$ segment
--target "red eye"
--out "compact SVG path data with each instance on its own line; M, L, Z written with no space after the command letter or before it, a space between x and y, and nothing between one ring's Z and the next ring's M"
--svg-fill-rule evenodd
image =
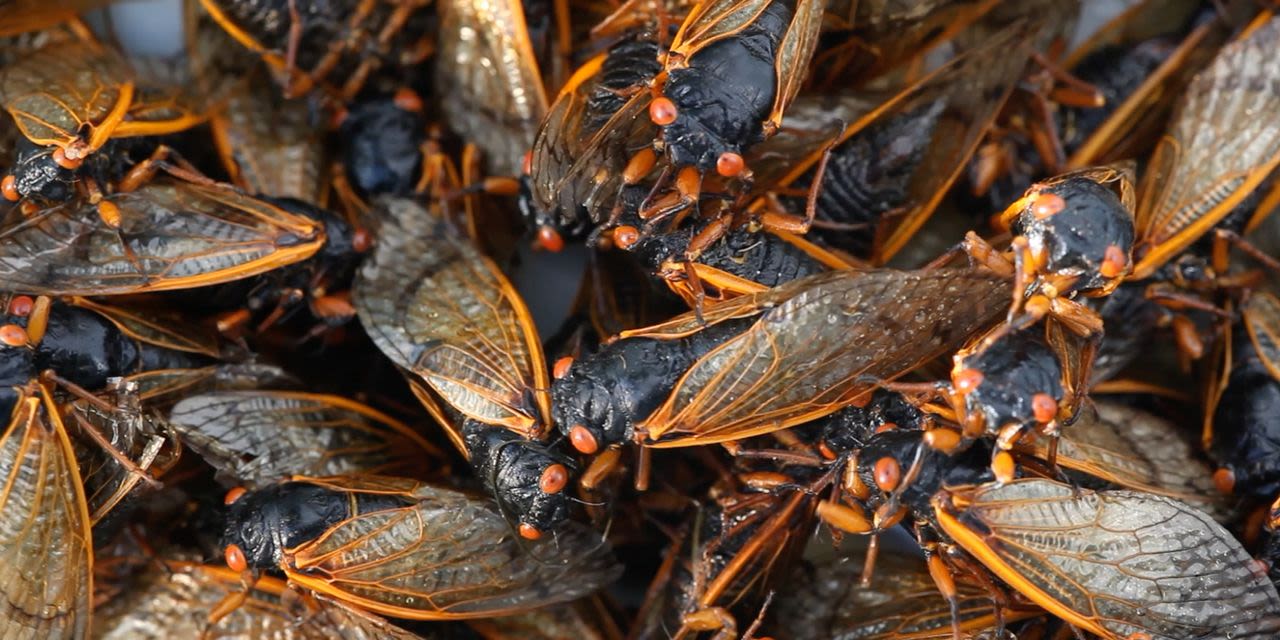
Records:
M570 429L569 436L570 441L573 447L582 454L589 455L596 453L598 450L598 443L595 438L588 429L581 425L577 425Z
M541 476L539 484L540 489L543 493L550 494L555 494L560 492L568 484L568 473L566 468L560 464L552 464L546 468Z
M242 572L248 569L248 565L246 557L243 551L236 545L232 544L227 546L225 550L225 560L228 567L234 571L238 572Z

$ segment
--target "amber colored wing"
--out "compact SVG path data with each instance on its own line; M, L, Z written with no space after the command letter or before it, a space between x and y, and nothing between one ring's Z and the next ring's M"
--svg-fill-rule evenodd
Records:
M1123 159L1143 156L1161 133L1175 102L1168 97L1181 95L1194 75L1207 65L1230 34L1230 29L1220 21L1214 20L1200 25L1187 34L1168 56L1112 113L1067 159L1066 169L1080 168ZM1189 2L1170 0L1160 3L1162 7L1177 7L1173 10L1151 11L1149 5L1156 4L1158 0L1134 4L1125 14L1133 13L1132 28L1122 29L1099 42L1086 42L1064 64L1068 69L1093 49L1118 40L1127 41L1136 38L1157 36L1159 32L1150 28L1151 16L1159 16L1158 24L1171 17L1178 17Z
M130 385L134 385L142 401L149 407L159 410L168 408L181 399L191 395L228 390L243 390L263 388L289 388L301 386L300 382L278 367L253 363L240 364L224 364L192 369L164 369L152 370L131 375L125 378Z
M878 265L885 264L904 247L928 219L963 171L1010 94L1027 62L1028 43L1038 31L1033 21L1023 21L1003 29L981 44L957 57L935 83L926 83L914 97L899 103L897 114L887 114L881 117L891 117L939 102L944 104L931 133L924 155L908 179L905 192L907 197L899 210L885 216L877 226L875 248L871 261Z
M1247 332L1264 365L1276 380L1280 380L1280 299L1270 293L1257 293L1243 305L1241 312Z
M381 350L397 364L419 376L459 412L481 422L503 426L528 436L536 436L549 420L548 377L535 327L522 299L496 265L476 249L465 236L411 200L384 200L381 205L389 217L380 234L378 247L365 262L355 284L355 304L365 328Z
M305 259L317 251L324 241L323 229L313 221L284 211L263 201L227 189L161 179L132 192L114 194L105 199L119 210L122 226L115 230L104 222L93 205L77 201L40 211L29 218L10 219L0 231L0 289L51 295L105 295L190 288L241 279Z
M740 31L753 22L773 2L782 0L702 0L692 10L681 25L671 44L667 59L667 68L682 64L699 50L718 40L731 36Z
M91 310L109 320L123 333L142 342L174 350L204 355L217 359L225 356L225 351L215 331L210 328L194 323L189 317L166 310L157 309L127 308L122 306L108 305L85 297L71 297L63 300L75 306Z
M441 102L447 121L454 131L483 150L492 172L504 175L518 175L522 155L533 143L535 132L547 113L547 100L521 3L517 0L448 0L436 5L441 17L437 45L436 80L440 93L451 97Z
M82 127L89 126L89 134L83 138L91 150L101 146L125 117L134 95L132 74L126 62L111 50L90 42L73 42L47 46L19 60L0 72L0 104L10 113L18 127L27 138L38 144L64 147L82 138Z
M778 53L775 63L776 91L770 116L771 130L777 129L781 124L785 110L799 92L807 76L819 36L825 5L821 0L798 0L793 18L779 44Z
M1213 488L1211 467L1197 457L1197 453L1173 423L1145 411L1108 401L1098 401L1096 411L1084 410L1077 421L1063 429L1057 452L1057 464L1065 468L1080 471L1125 488L1165 495L1189 502L1217 516L1223 512L1220 493ZM1047 442L1036 442L1034 450L1038 457L1047 458Z
M55 404L48 391L34 384L19 389L15 408L0 439L0 591L0 636L20 638L86 637L90 621L93 553L88 511L75 456Z
M310 120L310 110L305 101L280 99L278 92L263 75L257 74L252 82L242 82L235 85L209 122L219 154L233 182L250 193L294 198L313 203L319 202L324 188L325 155L323 141Z
M315 540L285 551L284 570L291 581L370 611L410 619L452 619L507 614L580 597L610 583L619 573L608 549L584 529L570 528L558 535L521 546L504 518L484 500L447 490L421 485L414 491L415 506L365 513L337 524Z
M792 637L818 638L823 637L857 638L863 640L899 640L952 637L950 608L931 578L923 559L900 554L882 554L876 560L874 581L868 586L861 585L862 562L836 561L818 567L810 574L804 574L796 589L780 593L773 608L778 629L786 629ZM968 582L957 582L959 626L964 632L991 629L995 624L995 611L988 592ZM1029 615L1023 611L1004 611L1005 621L1012 621Z
M768 310L751 328L721 345L694 364L678 382L666 401L636 428L650 446L684 446L742 438L782 429L829 414L874 389L877 382L897 377L959 345L977 333L993 325L1007 308L1007 282L993 275L967 270L907 271L875 270L871 271L837 271L792 282L792 297Z
M1255 571L1252 559L1232 535L1205 514L1171 498L1132 491L1087 491L1049 480L1029 479L1006 484L959 488L935 500L935 511L943 532L1021 594L1073 625L1108 638L1124 638L1144 633L1154 637L1273 637L1280 629L1280 597L1265 575Z
M542 210L576 212L580 206L585 209L593 222L603 222L609 215L623 189L623 172L627 163L637 151L650 147L658 132L647 113L653 94L648 91L638 91L596 131L587 133L586 140L573 145L572 135L566 137L549 127L553 126L572 132L579 128L586 104L586 96L577 94L558 100L547 120L547 124L535 140L532 159L532 192L535 201Z
M1245 39L1224 46L1208 69L1197 75L1186 89L1170 129L1156 147L1141 186L1137 218L1137 247L1140 255L1133 274L1134 279L1145 278L1206 233L1246 197L1280 162L1280 128L1273 126L1273 120L1258 115L1280 113L1280 57L1273 55L1280 45L1280 18L1274 18Z
M859 45L854 56L835 69L827 70L826 77L839 78L844 87L851 83L858 84L920 57L967 28L997 4L999 0L888 0L881 2L852 2L854 9L852 26Z
M431 472L445 456L408 425L365 405L338 396L284 391L231 391L197 395L183 399L172 408L168 418L188 446L204 458L216 470L248 488L257 488L294 475L317 476L397 472L420 475Z
M170 638L206 638L210 640L249 640L253 638L272 638L276 640L320 640L339 637L355 640L413 640L421 637L403 630L372 614L364 613L328 599L307 599L291 604L281 599L288 587L284 581L270 576L259 576L242 605L212 624L207 619L223 599L244 591L239 574L224 567L166 560L137 578L136 586L103 607L95 617L93 637L105 640L166 640Z

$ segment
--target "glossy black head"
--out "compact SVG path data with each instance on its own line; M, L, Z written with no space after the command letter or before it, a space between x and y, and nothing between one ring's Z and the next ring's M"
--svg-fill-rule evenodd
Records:
M531 537L555 531L563 527L569 516L568 477L572 462L566 457L537 442L526 440L506 429L467 420L463 427L463 435L474 469L498 504L504 515L513 520L524 537Z
M964 394L966 413L981 416L987 433L995 433L1007 425L1026 426L1047 423L1053 419L1064 396L1061 366L1054 352L1044 341L1039 328L1034 328L1006 335L985 351L956 359L952 383L959 389L969 389Z
M1213 417L1213 442L1210 453L1222 468L1230 472L1233 493L1270 500L1280 493L1280 381L1273 377L1261 360L1254 346L1241 327L1234 334L1239 337L1233 348L1233 367L1229 375L1226 388L1217 404Z
M297 483L286 483L243 494L228 506L224 532L224 546L236 545L243 552L250 568L262 569L279 567L284 550L317 538L331 527L349 516L347 494L313 485Z
M54 147L39 146L19 135L14 163L9 173L14 177L14 187L21 198L33 197L54 202L63 202L74 196L74 184L78 174L74 171L64 168L55 162L53 158Z
M426 137L426 123L421 113L401 108L392 97L382 97L355 104L341 123L340 134L344 164L355 188L367 197L380 194L407 195L412 193L419 178L422 162L421 145Z
M769 115L773 105L777 84L775 65L778 43L791 21L791 12L782 1L774 1L753 22L736 34L709 45L693 54L686 67L671 70L662 93L674 105L676 116L669 124L663 125L663 140L668 156L676 166L694 166L703 171L715 170L722 155L732 153L740 156L745 148L761 139L763 122Z
M1011 223L1012 234L1027 238L1032 252L1045 262L1045 271L1055 274L1079 276L1073 290L1088 292L1115 286L1131 270L1130 258L1135 234L1133 215L1111 188L1084 177L1072 177L1052 184L1036 187L1020 202L1026 205Z

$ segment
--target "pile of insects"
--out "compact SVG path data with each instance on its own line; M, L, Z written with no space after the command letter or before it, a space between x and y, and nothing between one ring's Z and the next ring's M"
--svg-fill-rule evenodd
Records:
M141 57L96 19L109 0L11 0L0 13L0 497L0 638L861 639L1196 640L1280 637L1280 215L1280 20L1275 3L1252 0L1132 0L1094 31L1076 33L1091 0L189 0L183 7L183 52L172 58ZM562 294L574 302L564 317L536 326L531 306ZM534 271L558 252L570 269Z

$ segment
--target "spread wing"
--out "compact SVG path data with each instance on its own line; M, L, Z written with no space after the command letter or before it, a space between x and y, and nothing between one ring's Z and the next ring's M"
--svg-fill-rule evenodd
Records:
M993 325L1007 308L1007 282L989 274L965 270L908 271L876 270L833 272L791 282L792 297L765 312L751 328L708 353L685 373L662 406L637 427L651 446L683 446L734 439L780 430L830 413L874 389L877 381L893 379L956 347L980 331Z
M355 283L355 303L363 324L377 346L398 365L416 374L458 411L481 422L503 426L528 436L536 436L549 420L548 378L538 335L522 299L496 265L476 249L467 238L411 200L387 200L382 202L389 218L381 231L378 247L366 261Z
M954 490L951 497L969 505L957 513L942 499L935 500L935 510L943 531L1000 578L1040 606L1076 626L1104 637L1125 638L1144 633L1154 637L1222 637L1229 632L1237 638L1274 637L1280 628L1280 597L1265 575L1254 570L1253 560L1232 535L1207 515L1172 498L1131 491L1090 491L1047 480L1027 479L999 486L985 485Z
M45 209L28 218L12 216L0 230L0 289L51 295L105 295L189 288L241 279L305 259L317 251L324 241L323 230L316 222L228 189L160 179L132 192L112 194L103 201L117 208L121 221L119 229L111 228L98 213L98 207L79 201Z

